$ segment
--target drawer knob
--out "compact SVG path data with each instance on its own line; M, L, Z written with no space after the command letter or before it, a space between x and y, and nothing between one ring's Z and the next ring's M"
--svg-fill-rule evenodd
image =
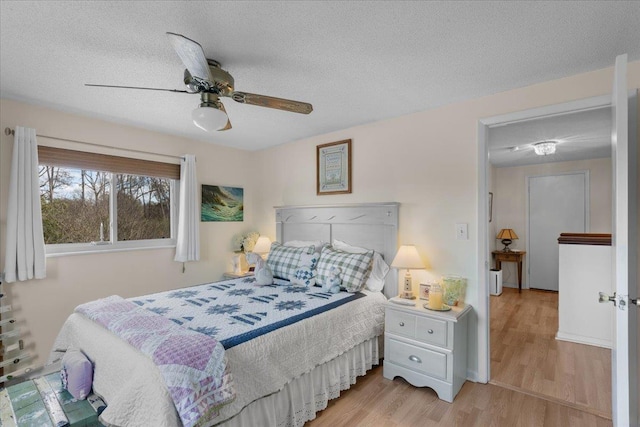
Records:
M434 333L433 329L429 329L427 332L430 334L433 334Z
M399 322L399 326L403 327L405 325L404 322Z
M418 357L414 355L410 355L412 356L409 356L409 360L417 363L421 363L421 359Z

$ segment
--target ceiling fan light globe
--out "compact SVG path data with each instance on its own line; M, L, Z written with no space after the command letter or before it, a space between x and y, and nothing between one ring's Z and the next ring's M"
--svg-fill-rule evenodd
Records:
M219 130L223 128L227 125L228 119L227 114L223 111L214 107L198 107L192 111L192 118L195 125L205 131L210 132Z

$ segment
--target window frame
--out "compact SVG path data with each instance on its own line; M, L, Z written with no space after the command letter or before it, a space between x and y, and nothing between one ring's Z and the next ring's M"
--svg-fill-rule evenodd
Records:
M103 242L77 243L67 243L45 244L45 253L47 257L95 253L103 253L124 251L166 248L175 248L178 223L179 208L178 204L180 183L178 174L178 178L159 175L154 175L158 177L170 180L170 238L117 241L117 174L124 174L142 176L154 176L138 172L134 169L130 170L117 169L116 171L107 171L111 188L109 195L109 212L110 222L108 239ZM39 157L38 166L53 166L71 169L78 169L82 166L76 162L84 160L84 154L90 162L100 158L118 162L118 164L138 164L142 162L147 162L152 166L161 162L149 162L145 160L130 158L110 156L88 152L83 152L43 146L39 146L39 154L44 154L44 160ZM74 162L69 164L59 160L60 156L70 152ZM100 170L94 165L83 168L89 170ZM47 160L52 152L55 160Z

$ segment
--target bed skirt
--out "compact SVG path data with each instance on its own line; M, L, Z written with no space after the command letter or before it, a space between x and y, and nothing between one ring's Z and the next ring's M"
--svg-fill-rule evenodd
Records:
M257 400L248 405L237 415L218 425L221 427L262 426L295 427L303 426L305 422L315 418L316 413L326 408L329 400L339 397L341 391L348 389L355 383L358 376L362 376L375 365L379 365L379 337L375 337L356 346L339 356L321 365L286 384L283 389L275 393Z

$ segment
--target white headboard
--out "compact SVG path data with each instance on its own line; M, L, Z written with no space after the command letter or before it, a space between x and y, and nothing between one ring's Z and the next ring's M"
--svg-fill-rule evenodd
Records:
M288 206L276 207L276 239L282 243L293 240L320 240L330 243L335 239L341 240L353 245L375 250L383 256L387 264L391 264L397 250L398 234L399 203L382 203L339 205L298 206ZM388 297L396 296L398 292L398 275L396 270L391 269L387 275L385 287L383 292Z

